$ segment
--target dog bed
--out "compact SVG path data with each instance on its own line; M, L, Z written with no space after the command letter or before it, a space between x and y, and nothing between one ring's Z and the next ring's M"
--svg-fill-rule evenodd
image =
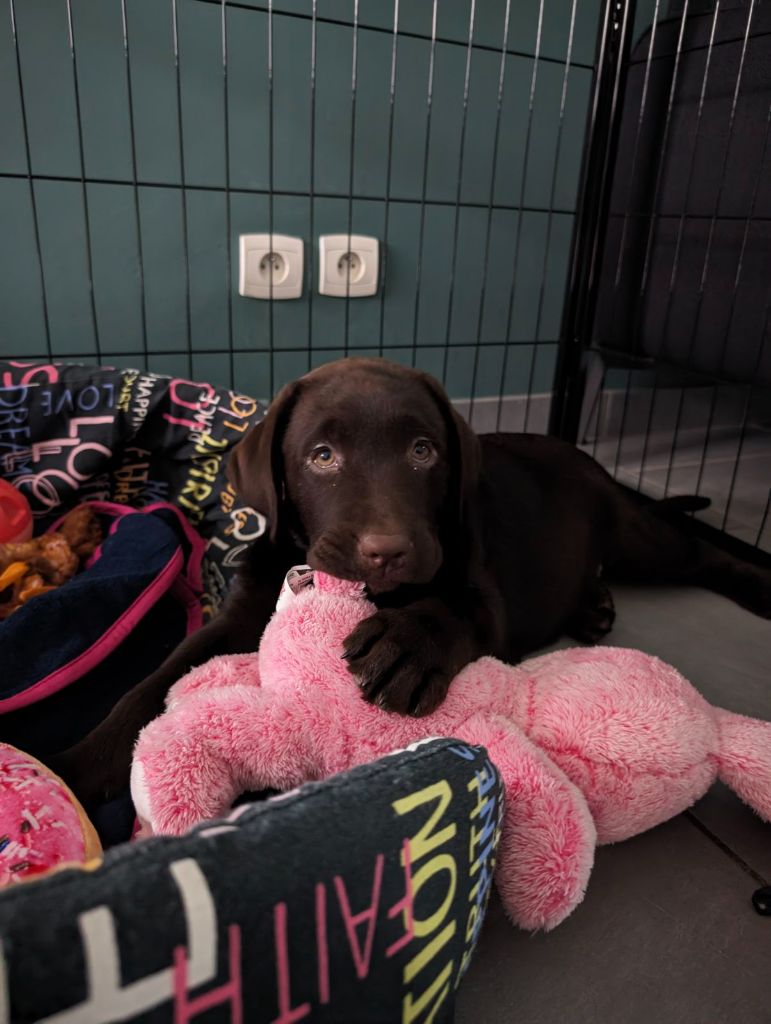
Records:
M0 624L0 660L5 668L0 695L0 738L45 762L81 738L105 716L124 693L156 669L190 630L216 613L246 545L264 533L264 519L241 503L225 477L225 466L230 449L265 412L259 403L247 396L211 385L126 369L0 361L0 475L26 497L33 511L36 536L55 526L64 513L85 502L102 515L104 531L110 533L98 562L54 591L37 597ZM88 808L106 846L130 837L133 816L127 791L109 804ZM169 573L173 559L182 559L178 571ZM149 514L121 517L135 508Z
M279 798L239 806L227 821L205 824L181 839L159 838L117 845L91 870L74 869L0 891L0 1023L192 1020L205 1013L207 1020L266 1022L451 1021L454 994L478 937L490 889L497 840L473 828L482 804L486 820L501 818L501 783L484 750L438 739ZM134 561L139 569L149 564L135 548L139 534L165 532L164 545L190 547L164 506L174 505L202 538L199 621L215 614L246 545L262 537L266 523L252 509L242 506L223 474L227 453L265 410L249 397L200 383L104 367L0 363L0 474L29 498L38 534L83 500L113 514L118 506L144 509L150 515L126 517ZM139 619L104 663L102 677L25 695L36 679L16 650L14 679L3 678L7 704L0 704L0 739L46 757L92 726L127 689L155 668L190 625L191 615L170 603L156 607L156 620ZM63 589L35 599L17 613L33 661L34 600L62 610ZM122 806L118 832L108 814L97 818L103 838L128 833L132 809ZM415 864L405 861L406 840L416 857Z
M203 824L185 837L150 839L112 849L95 871L71 869L0 892L0 1021L16 1024L105 1024L109 1021L216 1021L285 1024L303 1020L339 1024L452 1019L455 993L479 935L492 879L496 843L478 827L480 812L499 822L502 805L500 781L482 749L438 739L272 800L238 807L227 820Z

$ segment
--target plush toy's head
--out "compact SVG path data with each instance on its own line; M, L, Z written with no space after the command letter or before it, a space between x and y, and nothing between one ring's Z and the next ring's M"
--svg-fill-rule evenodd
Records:
M313 576L313 584L284 600L266 628L260 644L259 659L262 686L266 689L286 690L297 689L307 690L311 676L328 690L343 687L350 692L356 684L341 654L345 639L359 623L376 609L365 597L363 584L340 580L317 571Z

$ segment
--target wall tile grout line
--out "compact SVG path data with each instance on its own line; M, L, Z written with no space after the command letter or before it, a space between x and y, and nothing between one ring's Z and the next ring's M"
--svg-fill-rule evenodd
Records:
M257 195L269 196L270 188L248 188L236 186L191 184L188 180L184 185L178 182L165 182L146 180L138 180L137 185L141 188L182 189L189 191L214 192L228 192L232 194ZM399 204L437 206L455 207L454 200L410 197L390 195L389 202ZM522 209L526 212L574 216L576 210L566 207L555 207L551 209L545 206L525 205ZM121 179L86 176L86 184L99 184L130 187L134 184L130 179ZM32 173L32 181L80 182L80 177ZM273 189L274 196L308 198L309 191ZM314 198L339 200L348 198L347 193L338 193L314 191ZM365 193L354 193L353 200L365 202L383 202L383 197ZM0 172L0 179L12 179L27 180L28 175L20 172ZM488 202L464 200L460 206L488 210ZM493 203L493 210L516 212L521 208L517 205L500 203Z
M488 348L522 347L527 348L537 343L533 339L481 341L470 339L452 343L451 348L460 349L471 349L479 345ZM55 353L51 357L55 362L73 358L92 358L97 354L93 351L64 351ZM149 356L187 356L188 352L187 348L156 348L149 352ZM107 360L118 357L139 357L143 355L142 349L129 350L103 351L102 356ZM241 347L234 347L234 352L241 354L268 354L272 349L265 347L248 345ZM192 349L192 355L227 355L228 348L202 347ZM307 347L303 345L275 347L274 352L287 353L306 353ZM413 346L406 341L384 347L384 352L397 351L409 352ZM420 350L442 350L446 347L444 341L438 342L422 342L419 346ZM313 352L337 352L340 345L329 344L315 347ZM350 345L351 350L371 351L375 346L370 343ZM47 354L34 351L24 354L24 359L36 359L47 358ZM537 344L554 347L560 343L558 339L541 340Z
M227 192L248 195L268 195L268 188L252 188L243 186L204 184L196 184L186 181L184 188L189 191ZM0 171L0 179L67 182L80 183L81 179L77 176L62 174L57 175L34 172L30 175L19 171ZM134 183L132 178L114 178L86 175L85 183L132 187ZM524 212L551 213L573 216L575 208L555 206L551 207L525 204L522 208ZM183 187L180 182L166 182L154 180L137 180L136 185L141 188L178 189ZM648 211L632 211L612 212L608 215L612 219L630 218L649 219L653 215ZM390 195L389 202L417 205L424 201L419 197ZM274 189L275 196L307 198L309 191ZM747 215L741 214L720 213L717 217L719 221L744 223ZM372 193L354 193L355 201L376 202L383 201L384 197ZM347 193L314 191L314 197L325 199L347 199ZM488 202L481 200L462 200L460 206L488 210ZM714 213L685 212L685 220L712 220ZM677 211L658 211L655 217L659 220L677 220L682 214ZM425 198L426 206L454 206L454 200ZM516 211L520 209L519 205L495 202L491 205L493 210ZM760 222L771 222L771 214L755 214L754 220Z

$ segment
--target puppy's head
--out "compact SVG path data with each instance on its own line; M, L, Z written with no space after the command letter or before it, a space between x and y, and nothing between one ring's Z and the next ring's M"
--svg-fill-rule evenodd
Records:
M309 564L339 578L365 581L374 593L389 591L400 585L427 583L435 576L445 556L444 549L464 526L467 508L478 477L478 441L464 420L453 410L440 384L426 374L379 359L349 359L327 364L281 390L265 418L233 451L229 467L231 481L246 501L267 517L273 537L286 530L306 548Z

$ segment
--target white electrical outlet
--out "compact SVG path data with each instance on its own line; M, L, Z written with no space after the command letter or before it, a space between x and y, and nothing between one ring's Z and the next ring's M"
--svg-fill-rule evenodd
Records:
M367 236L339 234L320 236L319 241L319 292L323 295L342 297L362 297L376 294L378 285L379 255L379 244L376 238Z
M261 299L292 299L301 297L303 278L303 241L298 238L276 234L266 234L241 235L239 239L240 268L239 275L239 295Z

